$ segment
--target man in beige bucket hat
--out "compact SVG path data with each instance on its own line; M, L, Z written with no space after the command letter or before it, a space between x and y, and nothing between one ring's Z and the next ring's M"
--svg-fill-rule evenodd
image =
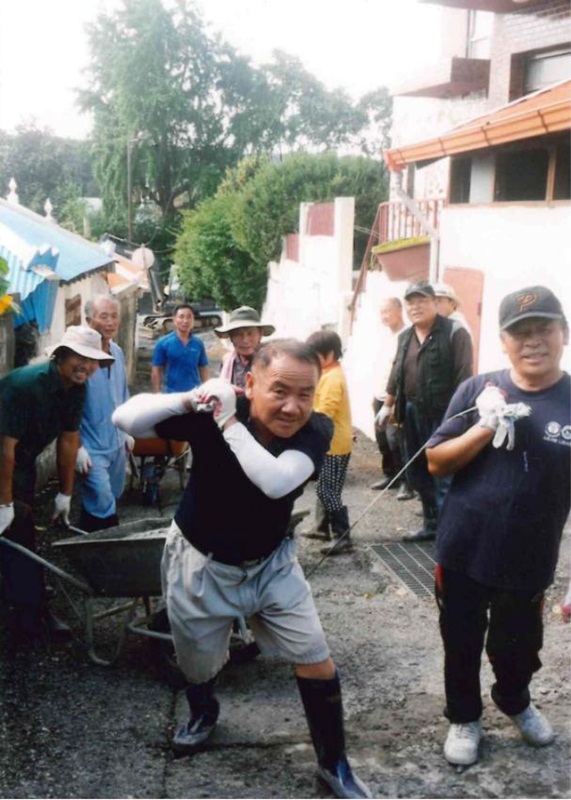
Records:
M53 440L57 440L56 450L59 491L55 499L54 519L68 524L76 458L79 445L79 429L86 392L86 382L100 364L111 364L114 358L102 350L101 336L96 330L81 326L73 326L68 328L59 342L46 350L49 360L15 369L0 380L0 533L35 552L36 542L33 510L36 478L36 459ZM0 550L3 600L9 605L11 628L14 634L29 642L65 641L70 635L70 630L49 611L42 567L31 559L4 545Z
M229 338L235 348L224 356L220 376L234 385L238 394L243 394L246 382L246 374L250 371L253 358L260 346L262 337L272 335L275 331L275 326L261 322L259 313L253 308L248 306L241 306L230 313L228 323L215 329L216 335L222 339Z

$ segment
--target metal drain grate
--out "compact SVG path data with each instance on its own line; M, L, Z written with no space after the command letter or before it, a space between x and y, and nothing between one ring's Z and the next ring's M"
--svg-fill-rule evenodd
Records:
M433 596L434 590L435 546L433 542L417 543L392 542L370 546L372 550L381 560L386 567L392 572L410 589L419 597Z

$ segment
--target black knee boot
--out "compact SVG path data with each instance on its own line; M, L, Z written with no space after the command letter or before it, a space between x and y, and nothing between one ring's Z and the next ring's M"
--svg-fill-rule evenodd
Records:
M308 679L296 677L318 763L318 776L332 791L339 798L371 798L370 790L353 773L346 756L341 691L339 677L337 673L334 678L327 680Z
M189 684L186 689L186 694L190 710L190 720L178 730L173 739L173 749L182 754L191 750L206 740L215 727L219 713L219 704L213 693L214 692L215 678L203 684Z
M315 517L315 523L313 527L302 534L305 538L324 540L331 540L330 523L329 515L325 508L319 499L316 500Z
M421 499L423 512L423 527L419 530L413 533L406 534L402 537L404 541L426 541L436 539L437 529L438 508L432 499L425 497L421 495Z
M321 549L323 553L329 553L333 555L349 550L354 546L349 532L350 526L347 507L343 506L340 510L332 512L329 514L333 536L335 543L334 549L328 548Z
M90 533L118 526L119 524L119 519L117 514L114 514L108 517L103 518L94 516L82 506L80 516L79 527L82 531Z

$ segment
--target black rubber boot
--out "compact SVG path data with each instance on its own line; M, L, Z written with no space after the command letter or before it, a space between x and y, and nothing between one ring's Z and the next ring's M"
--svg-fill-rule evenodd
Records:
M425 498L421 497L423 513L423 528L413 533L403 535L403 541L415 542L435 540L436 539L438 510L435 504L431 501L427 501Z
M296 677L318 763L318 776L338 798L370 798L371 794L365 784L354 775L346 757L341 690L338 672L333 679L319 680Z
M350 526L347 507L343 506L340 510L334 512L330 512L331 528L335 544L333 549L329 548L322 549L322 553L329 553L334 556L352 549L353 543L349 532Z
M103 518L93 515L82 506L81 509L80 519L78 527L85 532L93 532L106 529L120 525L119 524L119 518L116 514Z
M186 724L180 727L173 738L172 747L177 754L183 755L190 752L207 739L215 727L219 713L219 704L213 693L214 692L215 678L203 684L189 684L186 689L186 694L190 709L190 719Z
M316 499L315 516L315 523L313 527L302 534L306 538L323 540L327 541L331 540L330 522L328 513L319 499Z

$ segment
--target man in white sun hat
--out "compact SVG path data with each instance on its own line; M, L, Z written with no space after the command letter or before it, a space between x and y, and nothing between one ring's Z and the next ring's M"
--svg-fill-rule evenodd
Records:
M461 303L458 296L454 290L448 283L432 283L435 294L437 311L441 316L449 318L458 322L473 336L465 316L459 309Z
M275 332L275 326L261 322L259 313L253 308L248 306L241 306L230 313L228 323L215 329L216 335L222 339L230 339L234 349L225 355L223 359L220 377L232 383L239 394L243 393L246 383L246 375L251 369L253 358L261 343L262 337L269 336Z
M79 431L88 379L101 364L112 363L114 358L102 350L100 333L88 327L71 326L57 344L47 349L48 360L14 370L0 380L0 533L35 552L36 542L33 510L36 478L36 459L53 440L57 440L56 450L59 491L55 499L54 519L68 523L76 459L79 443ZM48 609L43 570L36 562L5 545L0 548L3 598L10 608L12 628L15 634L27 640L40 641L69 639L70 631Z

